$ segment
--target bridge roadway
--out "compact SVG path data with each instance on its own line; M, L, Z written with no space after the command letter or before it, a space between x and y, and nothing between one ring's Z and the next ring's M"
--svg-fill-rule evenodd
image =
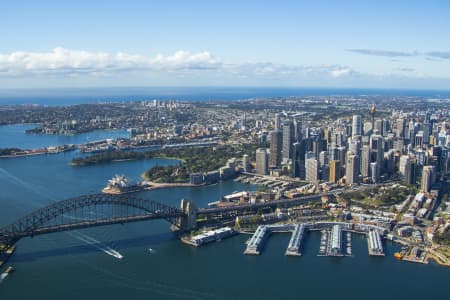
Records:
M63 231L73 230L99 226L118 224L156 219L166 219L173 218L177 216L182 216L185 214L181 213L175 214L173 213L169 215L158 214L150 215L141 215L121 217L112 218L108 219L92 220L88 220L76 223L63 224L59 225L45 227L30 231L22 232L16 234L15 238L20 238L32 236Z

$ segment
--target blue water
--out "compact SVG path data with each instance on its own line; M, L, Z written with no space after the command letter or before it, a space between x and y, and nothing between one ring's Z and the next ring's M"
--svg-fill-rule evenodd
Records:
M75 135L47 135L41 134L37 135L24 133L28 129L35 128L37 124L16 124L14 125L8 125L0 126L0 148L16 147L22 149L30 149L67 144L78 144L111 138L115 139L120 137L125 138L130 137L130 133L125 130L93 131L95 132L84 133Z
M312 96L351 95L374 95L397 96L417 96L438 98L450 96L450 90L412 90L390 89L363 89L341 88L285 88L269 87L265 88L259 87L132 87L128 88L93 88L25 89L0 89L0 104L36 104L53 106L56 105L72 105L84 103L94 103L110 101L115 102L159 99L157 100L189 100L193 101L214 100L239 100L258 97Z
M353 258L318 257L320 235L313 232L306 237L302 258L285 257L284 253L289 240L289 234L275 234L268 241L261 255L257 257L243 255L247 236L238 236L199 248L194 248L183 244L173 236L166 221L156 220L50 234L21 240L14 255L8 263L17 270L0 283L0 299L44 299L48 300L111 299L330 299L447 299L450 276L450 269L432 264L428 266L397 261L391 256L400 246L385 243L387 257L375 258L367 256L367 241L360 236L353 235ZM70 167L69 162L78 153L70 152L55 155L0 159L0 226L7 224L31 211L59 200L84 194L97 193L114 174L124 174L132 178L138 178L141 173L156 164L162 165L178 163L172 160L129 161L83 167ZM202 206L236 190L254 190L254 186L228 181L211 186L167 189L143 192L137 195L177 207L183 197ZM120 260L104 252L107 246L119 252L125 257ZM32 140L38 140L40 136L28 136ZM12 146L18 142L8 141ZM28 142L37 145L38 141Z

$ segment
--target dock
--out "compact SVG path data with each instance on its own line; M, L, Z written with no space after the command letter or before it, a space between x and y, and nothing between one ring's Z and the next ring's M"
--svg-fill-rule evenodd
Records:
M327 254L329 256L343 256L342 249L342 229L340 225L333 225L330 235L330 242L328 243Z
M213 230L206 231L200 234L190 237L182 237L181 240L182 242L196 247L209 243L222 240L224 238L226 238L234 235L238 233L229 227L222 227L224 228L220 228Z
M287 248L286 253L287 256L301 256L300 250L302 241L304 236L306 226L303 224L296 224Z
M263 225L258 226L258 227L248 243L245 252L244 250L244 254L251 255L259 255L262 248L263 244L267 237L270 233L270 231L268 227Z
M367 235L368 247L368 249L369 255L374 256L385 256L379 232L374 230L370 230Z

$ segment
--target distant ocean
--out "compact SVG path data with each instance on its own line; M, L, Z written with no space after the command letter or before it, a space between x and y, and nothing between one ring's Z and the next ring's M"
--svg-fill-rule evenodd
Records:
M435 98L450 98L450 90L412 90L390 89L367 89L335 88L273 88L251 87L138 87L125 88L121 87L119 88L73 88L33 89L0 89L0 105L29 104L35 104L52 106L63 105L72 105L88 103L132 101L147 100L187 100L194 101L217 100L238 100L262 97L312 96L355 95L374 95L397 96L419 96Z

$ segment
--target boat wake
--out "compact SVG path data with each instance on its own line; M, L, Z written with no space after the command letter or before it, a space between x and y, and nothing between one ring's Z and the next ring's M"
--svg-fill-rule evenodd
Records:
M0 275L0 283L10 274L6 273L3 273L1 274Z
M124 256L118 252L119 251L113 249L110 247L103 244L99 241L91 237L78 232L78 235L71 235L73 236L77 239L86 243L104 252L105 253L118 259L122 259Z

